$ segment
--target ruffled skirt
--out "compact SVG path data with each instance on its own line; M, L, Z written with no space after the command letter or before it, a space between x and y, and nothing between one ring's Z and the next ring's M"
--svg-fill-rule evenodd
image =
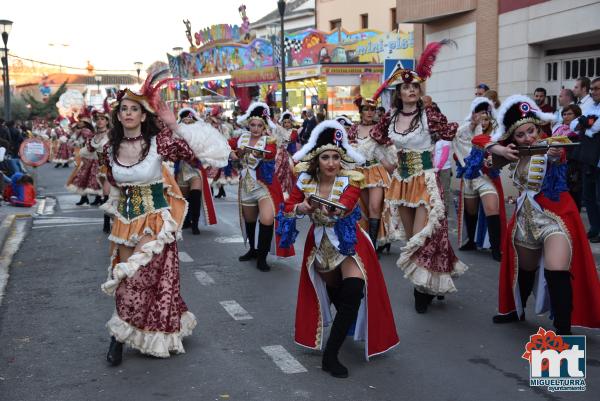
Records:
M99 163L97 159L90 159L82 157L79 163L73 171L67 182L66 188L70 191L82 195L102 195L102 188L98 179L99 169Z
M438 295L457 291L452 278L462 275L469 268L456 257L449 241L447 220L439 182L433 170L428 170L417 176L413 176L406 180L402 180L394 174L386 199L383 220L390 240L406 239L400 218L398 208L424 206L428 213L428 220L424 228L409 238L401 251L401 255L397 262L397 266L403 270L405 276L422 292Z
M190 335L196 324L196 319L188 309L180 294L179 267L179 258L176 240L184 217L187 211L187 203L183 198L172 176L163 168L165 194L169 207L157 210L140 216L130 221L121 216L113 205L106 207L107 211L116 217L110 237L112 252L112 260L107 281L102 285L102 290L116 298L116 311L107 324L110 335L143 353L159 357L170 357L170 352L181 353L185 352L182 342L182 337ZM143 238L148 240L125 261L121 261L118 254L118 245L136 247Z

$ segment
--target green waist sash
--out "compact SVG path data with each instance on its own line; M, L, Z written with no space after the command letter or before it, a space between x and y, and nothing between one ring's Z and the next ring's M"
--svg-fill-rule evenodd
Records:
M117 209L120 214L127 219L130 220L147 213L150 213L169 206L164 195L164 190L162 182L149 185L138 185L124 186L120 187L121 193Z

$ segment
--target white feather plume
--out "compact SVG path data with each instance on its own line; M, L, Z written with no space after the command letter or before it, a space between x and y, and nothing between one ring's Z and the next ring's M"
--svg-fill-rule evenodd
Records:
M359 165L363 164L366 160L364 156L355 150L349 143L346 131L340 123L334 120L327 120L318 124L312 131L308 142L297 152L293 156L294 161L300 161L315 148L319 137L326 129L331 129L340 130L343 134L341 147L345 150L347 155Z
M281 124L284 118L284 116L289 115L290 115L292 121L298 123L303 122L300 120L298 120L292 112L288 110L287 110L282 113L281 114L278 120L279 124Z
M508 110L514 105L521 102L528 103L531 108L531 111L535 113L537 118L544 122L552 122L556 119L553 113L545 113L540 110L535 102L527 96L518 94L517 95L513 95L504 100L498 110L497 115L498 127L492 137L492 141L500 141L506 130L503 120Z
M196 156L204 165L218 168L225 167L228 163L229 157L231 150L225 137L217 130L209 124L203 121L198 121L192 124L179 124L176 133L180 137L188 144Z
M496 113L495 108L493 102L489 99L485 97L481 96L483 97L475 97L472 102L470 108L470 112L465 119L465 121L471 121L471 118L474 111L480 104L484 103L488 103L490 107L492 118L496 119Z
M344 115L342 115L335 118L335 120L341 124L345 124L349 126L352 126L353 124L352 120L348 117Z

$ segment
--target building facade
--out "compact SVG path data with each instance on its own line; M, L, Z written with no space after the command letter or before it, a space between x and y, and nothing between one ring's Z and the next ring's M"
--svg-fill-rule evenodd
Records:
M284 17L284 28L286 32L296 32L311 28L315 28L315 0L295 0L287 2ZM268 39L278 31L280 26L280 16L279 11L276 7L274 10L256 21L251 23L251 28L256 37ZM278 3L273 2L274 6Z
M600 76L600 1L593 0L397 0L398 22L415 23L415 53L417 58L426 43L447 38L453 39L458 45L458 49L446 49L441 52L435 67L433 76L427 83L426 90L452 120L460 120L466 116L477 84L484 83L497 90L501 99L516 93L532 95L536 87L545 87L551 104L555 105L560 88L572 88L577 77L582 76L595 77Z
M396 0L379 0L375 1L353 0L316 0L316 19L317 29L324 31L330 31L340 27L350 31L356 31L362 29L372 29L384 32L390 32L397 29Z

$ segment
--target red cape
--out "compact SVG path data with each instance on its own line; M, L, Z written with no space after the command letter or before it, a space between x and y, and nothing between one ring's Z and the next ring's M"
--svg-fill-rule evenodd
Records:
M575 204L568 192L562 192L558 201L552 201L540 193L534 198L544 210L552 213L560 219L561 223L566 229L572 248L572 256L570 268L573 293L573 307L571 321L571 325L593 328L600 328L600 282L586 232ZM517 258L513 240L515 229L516 212L508 224L503 249L499 282L499 312L504 315L516 310L515 289L517 282L518 269L516 267Z

